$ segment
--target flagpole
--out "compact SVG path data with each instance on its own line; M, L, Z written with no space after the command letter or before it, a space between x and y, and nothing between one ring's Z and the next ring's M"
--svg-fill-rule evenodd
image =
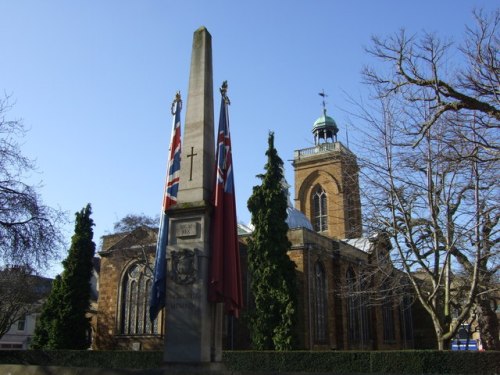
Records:
M171 110L173 117L173 122L167 164L167 171L165 181L159 227L155 259L155 264L153 284L151 289L150 306L149 312L152 323L156 319L160 310L165 307L166 297L166 248L168 244L169 218L166 211L177 201L177 194L179 183L180 155L181 148L180 131L180 114L182 107L182 102L180 93L178 90L172 103Z
M241 275L237 231L234 180L230 134L228 108L230 101L227 95L228 81L224 81L220 89L221 99L219 126L217 137L216 160L215 170L216 170L215 186L213 190L212 244L209 290L209 301L216 303L223 303L226 313L238 317L242 304Z

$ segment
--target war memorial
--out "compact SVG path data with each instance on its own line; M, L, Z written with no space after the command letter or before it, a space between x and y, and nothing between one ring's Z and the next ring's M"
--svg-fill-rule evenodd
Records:
M383 238L361 239L361 214L356 156L336 139L338 128L333 119L325 112L313 125L315 147L295 151L293 163L295 171L295 207L289 204L289 237L292 247L288 254L301 274L299 340L303 352L297 357L282 355L271 359L272 353L256 353L254 359L257 369L265 360L270 362L267 370L232 370L226 361L234 359L237 352L230 352L224 357L223 349L228 350L229 335L223 300L214 300L211 295L213 244L213 206L211 202L216 184L216 146L214 123L214 98L211 35L204 26L194 32L188 93L182 143L183 161L178 172L178 190L175 204L168 208L167 224L168 240L162 262L165 267L163 311L157 311L157 321L152 325L144 322L133 327L125 319L130 316L124 301L124 282L141 272L122 250L138 249L138 242L154 244L160 234L141 229L131 235L105 238L101 258L100 291L95 326L94 351L116 351L117 356L140 357L141 353L152 352L156 362L161 351L161 363L141 368L110 368L92 366L91 359L88 366L76 367L65 365L0 365L0 374L19 375L54 375L191 374L307 373L309 369L316 373L379 373L385 362L390 361L390 351L417 348L425 339L423 330L409 310L400 305L395 310L379 308L369 311L350 302L331 297L327 287L340 283L338 274L353 274L376 254L382 254L388 247ZM308 219L314 209L314 196L320 201L327 194L338 199L333 206L340 212L328 213L328 231L319 235ZM315 362L337 350L343 363L352 362L349 372L314 370ZM289 359L301 364L297 371L276 371L276 362L284 366ZM245 246L245 233L240 233L240 246ZM149 330L148 335L134 335L140 330ZM250 349L244 343L231 349ZM91 358L94 353L87 351L81 358ZM354 317L363 323L356 325L351 324ZM231 337L231 342L238 342L239 337ZM320 186L330 186L326 192ZM406 358L403 351L397 354ZM226 93L222 90L222 102ZM149 317L144 309L143 317ZM413 358L408 354L408 363Z

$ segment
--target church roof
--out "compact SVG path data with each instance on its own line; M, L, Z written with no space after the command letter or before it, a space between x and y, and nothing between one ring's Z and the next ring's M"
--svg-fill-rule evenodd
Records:
M382 249L380 248L388 249L392 248L390 240L385 232L373 232L368 235L368 237L362 237L347 239L343 239L342 241L358 249L367 253L370 253L376 248Z
M313 226L309 220L305 215L305 214L291 206L287 206L287 217L286 221L290 229L295 228L305 228L311 230L313 230Z
M287 217L286 221L288 225L289 229L302 228L313 230L313 226L307 217L300 211L289 205L287 208ZM246 225L242 223L238 223L237 227L238 229L238 235L247 235L252 233L254 229L253 225L251 224Z
M243 235L251 234L253 231L253 227L250 225L246 225L242 223L237 223L237 232L238 236Z
M373 242L370 238L364 237L361 237L357 238L345 239L342 241L362 251L367 253L371 252L371 251L373 247Z
M141 246L146 246L155 245L157 241L157 235L158 229L145 226L141 226L127 232L103 236L103 242L102 249L100 253L101 254L113 251L119 249Z

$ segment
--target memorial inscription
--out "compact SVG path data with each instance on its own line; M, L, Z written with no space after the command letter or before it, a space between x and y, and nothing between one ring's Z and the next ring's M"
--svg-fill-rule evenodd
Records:
M194 292L190 293L174 296L169 301L166 306L168 310L180 310L195 311L199 310L199 305L194 302L201 298L200 293Z
M197 223L195 222L179 222L177 223L176 224L176 231L175 233L178 238L192 237L196 237L198 234L197 227Z
M182 300L177 300L169 302L166 306L168 310L181 310L194 311L192 312L199 310L199 307L191 300L184 299Z

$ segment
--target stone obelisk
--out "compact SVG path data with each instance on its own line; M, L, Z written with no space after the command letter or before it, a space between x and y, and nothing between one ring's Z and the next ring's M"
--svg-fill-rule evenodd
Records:
M168 364L203 364L221 361L221 315L217 308L207 301L207 288L210 251L210 201L213 187L215 162L212 57L211 36L204 26L194 32L185 125L182 143L182 150L178 202L168 213L170 219L169 236L169 243L167 247L167 271L166 318L164 361Z

